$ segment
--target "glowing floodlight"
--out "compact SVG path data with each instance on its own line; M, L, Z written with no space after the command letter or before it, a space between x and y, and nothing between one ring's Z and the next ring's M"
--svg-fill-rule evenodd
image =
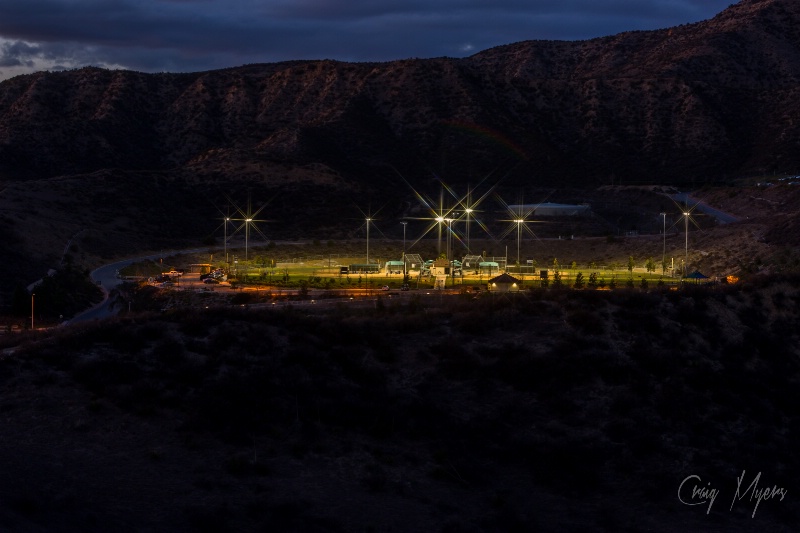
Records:
M249 256L249 235L252 228L265 240L268 238L262 233L255 223L262 222L266 222L266 220L256 218L261 211L265 208L267 204L262 205L259 209L253 211L249 197L247 207L244 209L234 205L235 210L240 218L225 217L225 222L226 256L227 254L227 224L233 221L242 223L235 228L232 236L244 229L245 239L245 261L247 261Z
M522 231L524 231L534 238L539 239L527 224L535 222L528 219L539 205L527 206L521 203L512 207L498 196L500 203L505 207L511 218L503 220L510 223L503 233L501 233L500 238L508 236L512 231L516 230L517 236L517 267L521 274L520 252Z

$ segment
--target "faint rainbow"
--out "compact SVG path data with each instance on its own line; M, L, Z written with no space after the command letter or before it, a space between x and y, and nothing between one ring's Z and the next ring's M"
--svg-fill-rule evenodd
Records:
M522 160L528 160L528 157L523 149L513 141L503 134L495 130L476 124L463 121L453 120L442 121L443 126L456 131L469 133L490 141L507 149Z

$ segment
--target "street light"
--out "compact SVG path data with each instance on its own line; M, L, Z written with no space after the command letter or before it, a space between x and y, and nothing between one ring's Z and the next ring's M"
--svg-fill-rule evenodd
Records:
M407 222L404 221L400 223L403 225L403 254L402 254L404 282L405 282L406 268L405 256L406 248L406 232Z
M224 220L224 248L226 268L227 268L228 263L227 242L227 227L230 220L230 218L226 216Z
M366 219L366 263L369 264L369 227L371 219L368 216Z
M683 275L685 276L687 272L688 264L688 222L690 213L688 211L683 213L685 220L685 255L684 270Z
M473 210L472 208L467 207L464 211L466 215L466 234L467 250L467 254L471 254L470 247L470 216Z
M438 239L437 250L437 254L441 254L441 241L442 225L445 221L444 217L440 215L435 218L436 223L437 221Z
M514 221L517 225L517 260L518 274L522 273L521 272L520 257L521 230L521 226L525 221L522 219L517 219Z
M667 213L663 212L659 214L663 217L663 224L662 233L663 237L662 258L662 264L661 262L662 270L662 276L665 271L665 247L666 237L665 230L666 218L666 214Z
M245 221L245 262L249 261L248 260L248 249L249 231L249 227L253 220L252 218L246 218Z
M34 301L35 293L31 293L31 330L35 329L34 328Z
M265 208L266 204L253 212L250 200L248 197L247 209L236 207L237 213L243 218L235 218L225 217L225 222L226 226L229 221L237 221L242 223L235 228L234 234L239 232L243 227L245 231L245 261L248 261L249 257L249 236L251 225L263 238L267 239L262 232L258 229L257 222L266 222L263 220L254 218ZM225 232L227 242L227 226ZM226 248L225 246L227 256L227 245Z
M453 219L451 218L444 219L447 223L447 231L446 250L446 254L449 270L450 268L450 274L453 279L453 285L454 283L454 266L451 260L450 255L451 246L452 226Z
M438 227L438 238L437 253L441 254L441 241L442 223L444 220L444 183L439 179L440 185L439 210L439 216L435 219L439 222Z

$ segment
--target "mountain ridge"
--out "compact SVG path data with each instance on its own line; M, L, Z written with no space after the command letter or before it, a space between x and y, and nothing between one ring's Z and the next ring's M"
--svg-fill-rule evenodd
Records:
M796 85L800 72L800 8L784 0L742 1L707 21L661 30L630 32L584 41L525 41L488 49L466 58L409 59L382 63L349 63L327 60L258 64L190 74L148 74L92 68L20 76L0 83L0 180L18 180L88 172L110 167L180 171L204 161L209 174L235 174L235 165L222 165L215 155L238 153L239 164L263 162L322 165L369 185L375 174L387 176L393 167L414 178L447 172L472 180L505 163L520 182L569 182L581 185L607 183L611 176L640 182L716 181L759 172L791 172L800 165L795 142L800 116ZM495 135L494 144L452 126L464 123ZM512 140L519 153L510 155L495 142L500 137ZM445 159L448 168L435 168Z

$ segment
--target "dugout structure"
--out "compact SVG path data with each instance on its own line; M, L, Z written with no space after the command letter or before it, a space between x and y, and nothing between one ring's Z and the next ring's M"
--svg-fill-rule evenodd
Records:
M413 270L422 270L424 262L420 254L412 254L406 253L404 257L405 263L406 271Z
M480 255L467 255L463 257L461 265L462 272L473 272L478 275L480 268L480 264L484 262L484 258Z

